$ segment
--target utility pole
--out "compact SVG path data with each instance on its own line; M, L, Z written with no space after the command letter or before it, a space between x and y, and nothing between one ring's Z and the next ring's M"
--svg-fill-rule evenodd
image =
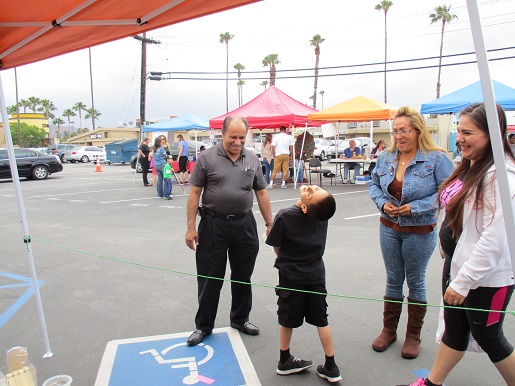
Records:
M94 96L93 86L92 67L92 63L91 48L88 48L89 52L89 58L90 76L91 96L92 103L92 107L91 112L92 112L91 116L92 122L92 131L94 131L96 127L95 126L95 115Z
M140 133L139 137L141 137L142 128L146 121L145 111L146 95L146 43L155 44L160 44L161 42L151 39L146 39L146 33L143 33L142 36L138 35L134 36L135 39L141 41L142 45L141 64L141 83L140 90L141 88L140 101Z

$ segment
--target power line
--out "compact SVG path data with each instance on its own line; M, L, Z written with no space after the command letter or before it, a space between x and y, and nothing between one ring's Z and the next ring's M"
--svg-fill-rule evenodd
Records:
M186 75L226 75L226 72L202 72L180 71L173 71L171 72L150 72L160 76L173 74ZM349 65L333 66L319 67L319 71L339 69L374 66L379 65L384 65L384 62L371 62L373 63L353 64ZM388 61L387 65L420 61L424 61L438 59L440 56L430 56L430 57L407 59L402 60ZM315 68L301 68L297 69L288 69L276 70L277 74L291 72L313 71ZM269 74L269 71L265 70L259 71L248 71L242 72L242 79L246 79L250 80L255 78L244 77L247 74ZM475 54L473 51L469 52L443 55L442 58L448 58L464 56ZM510 47L506 47L487 50L490 53L515 49L515 45ZM431 65L433 66L417 67L412 68L412 69L437 67L437 65ZM489 60L499 60L510 59L513 57L501 57L503 58L491 59ZM475 61L467 62L448 64L451 65L474 63ZM229 74L237 74L237 71L230 71ZM297 76L300 77L314 77L314 75L310 76ZM236 78L232 78L229 80L239 80ZM391 69L386 71L399 71ZM321 76L332 76L330 75L318 75ZM198 78L201 79L209 79L207 78ZM376 72L384 72L382 70ZM177 80L181 78L173 78Z

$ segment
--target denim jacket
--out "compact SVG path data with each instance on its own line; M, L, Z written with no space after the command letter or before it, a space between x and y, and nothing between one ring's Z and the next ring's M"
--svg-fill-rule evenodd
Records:
M385 151L378 158L376 165L371 174L370 188L369 193L371 198L382 213L382 217L403 226L416 226L433 224L437 222L437 194L439 186L451 175L454 169L453 163L445 153L440 151L432 151L426 154L419 150L406 169L402 186L402 198L400 203L388 193L388 187L395 177L397 166L398 149L393 152ZM387 201L399 206L409 203L411 207L412 216L399 216L395 218L390 217L382 211L383 206Z

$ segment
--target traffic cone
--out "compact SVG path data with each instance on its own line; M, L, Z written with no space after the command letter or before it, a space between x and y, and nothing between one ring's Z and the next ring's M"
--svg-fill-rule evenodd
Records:
M95 172L102 172L102 169L100 164L99 159L97 159L96 168L95 167Z

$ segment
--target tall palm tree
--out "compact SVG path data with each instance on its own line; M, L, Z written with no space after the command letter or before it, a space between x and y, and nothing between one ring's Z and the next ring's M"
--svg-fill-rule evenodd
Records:
M66 122L59 118L55 118L52 122L52 124L57 125L57 143L61 142L60 141L60 125L64 124Z
M262 81L260 85L264 86L266 92L267 86L269 83L267 80L263 80L265 81Z
M441 35L440 54L439 59L438 74L436 90L436 98L439 98L440 94L440 88L441 68L443 48L444 34L445 24L450 22L455 19L458 19L457 15L451 13L451 6L448 7L445 5L439 6L434 9L435 12L429 15L431 20L431 24L441 21L442 22Z
M322 110L324 107L323 98L325 93L326 92L322 90L318 92L320 93L318 94L320 94L322 99L321 98L322 106Z
M232 35L228 32L224 33L220 33L220 43L225 43L226 45L226 112L228 112L228 60L229 62L228 53L228 48L229 40L230 40L235 36L233 35Z
M91 109L86 109L85 119L90 119L98 120L99 116L103 115L97 110L93 108L89 108Z
M262 61L263 67L268 67L269 65L270 73L270 86L275 86L276 70L276 65L281 63L278 59L278 54L268 54Z
M38 107L41 103L41 100L38 98L32 96L28 98L29 104L30 102L29 107L32 111L33 109L33 113L36 113L36 111Z
M238 87L239 101L239 105L240 107L243 103L243 90L242 88L244 84L245 86L245 81L240 79L237 83Z
M72 108L73 110L78 112L80 121L80 126L79 133L83 132L82 131L82 111L86 111L87 110L87 106L84 103L80 102L76 102L76 103Z
M57 110L53 102L47 99L43 99L42 101L41 99L41 105L38 109L38 111L43 112L44 112L46 120L47 119L48 120L52 114L51 112Z
M316 58L315 65L315 72L313 102L313 108L316 108L316 102L317 90L318 78L319 64L320 48L320 44L324 42L325 40L318 34L317 34L313 36L313 37L310 41L310 45L315 47L315 54Z
M75 116L76 116L75 112L71 109L67 109L63 112L62 116L67 118L68 122L68 129L71 129L71 122L70 117Z
M20 104L21 102L21 106L23 109L24 110L23 113L26 113L27 108L29 108L31 104L30 101L23 99L21 99Z
M245 66L240 63L238 63L234 65L234 67L238 72L238 83L237 81L238 89L238 99L239 105L240 107L242 103L241 102L242 99L240 94L241 90L240 84L241 78L241 71L245 69Z
M384 101L386 104L387 100L387 74L386 70L387 62L387 13L389 9L393 4L391 1L386 0L382 0L380 3L375 6L375 9L379 11L383 10L384 12L384 29L385 45L385 49L384 72Z

